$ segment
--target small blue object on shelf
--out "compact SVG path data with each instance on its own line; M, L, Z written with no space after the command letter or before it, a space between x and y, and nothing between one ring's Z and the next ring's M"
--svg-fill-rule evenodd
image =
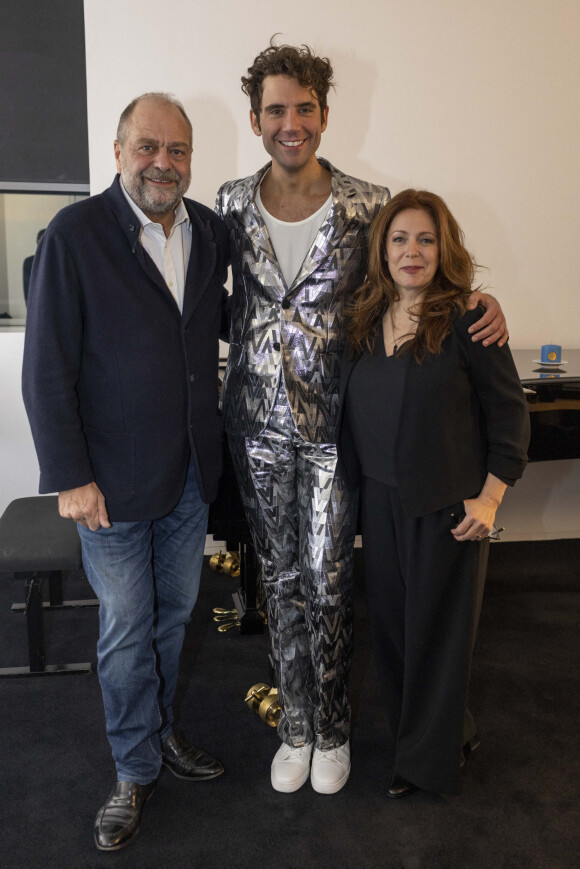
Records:
M545 363L554 364L561 363L562 359L562 349L561 345L549 344L541 346L541 353L540 362Z

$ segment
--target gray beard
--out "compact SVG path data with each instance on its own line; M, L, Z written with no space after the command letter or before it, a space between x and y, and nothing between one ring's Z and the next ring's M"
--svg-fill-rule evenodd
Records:
M177 182L177 187L172 191L172 195L168 199L169 191L162 191L156 192L147 188L144 178L140 175L130 175L122 168L121 177L124 188L136 205L147 215L163 216L174 211L189 186L191 178L190 171L182 179L171 172L163 173L151 171L148 176L162 180L173 180Z

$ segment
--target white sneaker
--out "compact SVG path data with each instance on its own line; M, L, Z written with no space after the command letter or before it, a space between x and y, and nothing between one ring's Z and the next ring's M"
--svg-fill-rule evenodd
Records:
M311 773L311 783L314 790L319 793L330 794L338 792L346 783L349 777L351 766L349 740L343 745L334 749L323 751L315 748L313 755Z
M298 749L283 743L275 754L271 767L271 780L272 786L276 791L290 793L299 789L306 781L310 772L310 766L313 747L313 742Z

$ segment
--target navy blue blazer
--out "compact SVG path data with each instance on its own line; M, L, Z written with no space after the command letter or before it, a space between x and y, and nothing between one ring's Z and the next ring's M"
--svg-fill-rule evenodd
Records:
M225 328L228 239L224 223L208 208L189 199L183 199L192 224L192 245L186 279L182 314L160 273L139 242L139 223L121 191L118 175L109 190L63 209L49 225L36 251L29 293L23 369L23 395L39 460L41 493L71 489L95 481L103 493L111 521L141 521L162 517L173 509L181 494L191 454L203 500L209 502L215 498L222 460L222 429L218 406L218 335Z
M489 472L511 486L522 475L526 465L530 431L529 410L508 344L500 348L495 344L486 348L479 342L473 342L467 329L483 315L483 309L479 307L455 319L452 331L443 342L441 354L430 355L420 364L411 356L407 365L402 404L395 449L395 471L399 493L409 516L415 517L434 512L479 494ZM353 360L345 349L341 371L341 393L338 449L342 470L350 487L355 489L360 479L360 466L346 410L345 396L350 377L359 357Z

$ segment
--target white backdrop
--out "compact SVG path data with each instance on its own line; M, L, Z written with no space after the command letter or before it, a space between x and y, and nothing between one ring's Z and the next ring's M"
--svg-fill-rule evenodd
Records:
M576 257L580 234L580 50L580 1L564 0L335 0L330 4L315 4L310 0L246 0L219 0L213 4L180 0L85 0L91 186L93 194L109 185L114 173L112 146L119 113L134 96L148 90L169 90L183 101L195 127L192 196L211 206L221 182L255 172L267 160L260 141L249 129L247 97L240 91L240 77L274 32L292 44L306 42L333 62L338 87L330 95L329 125L319 152L349 174L388 185L394 193L407 186L423 186L444 196L464 228L470 248L488 269L481 277L500 298L508 316L513 347L537 347L550 341L569 347L580 347L580 311Z

